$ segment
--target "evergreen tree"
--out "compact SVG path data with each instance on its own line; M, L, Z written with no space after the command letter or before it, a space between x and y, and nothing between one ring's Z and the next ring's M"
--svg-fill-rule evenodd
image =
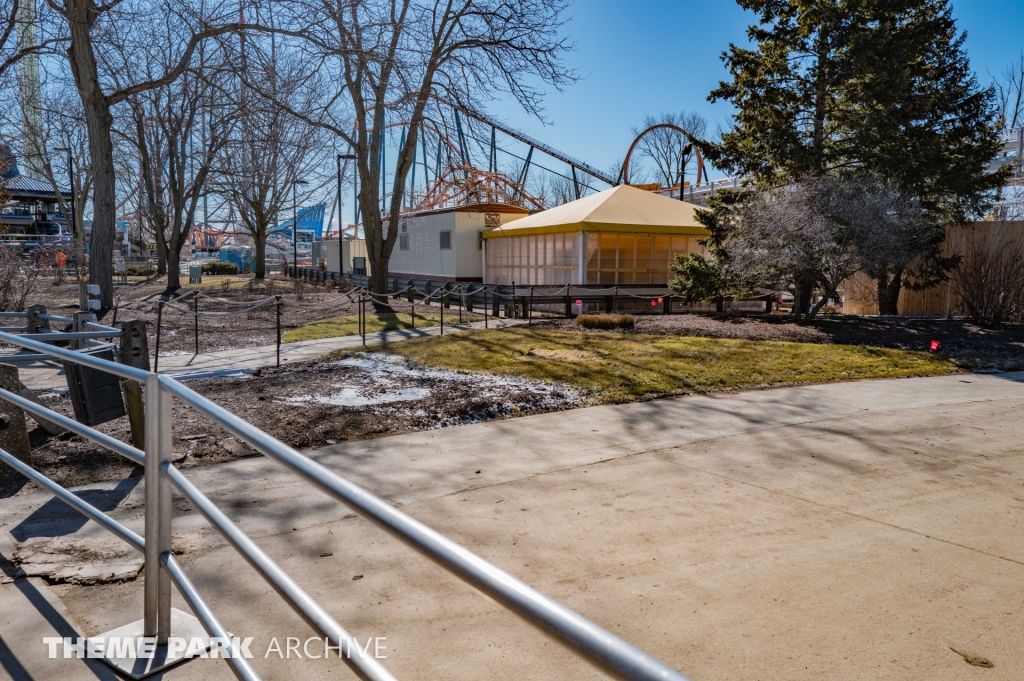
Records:
M965 35L956 28L948 0L737 0L741 6L758 14L758 23L747 30L753 48L731 47L722 55L733 77L711 93L710 101L728 100L738 109L732 127L706 154L717 165L746 176L762 187L778 186L812 175L859 170L899 184L903 190L917 197L927 209L930 233L915 242L916 252L892 262L877 260L868 269L877 282L880 314L894 314L900 290L905 285L923 289L942 280L955 261L940 256L946 225L961 223L982 213L994 190L1004 183L1003 173L985 175L984 166L998 151L994 90L979 87L963 47Z

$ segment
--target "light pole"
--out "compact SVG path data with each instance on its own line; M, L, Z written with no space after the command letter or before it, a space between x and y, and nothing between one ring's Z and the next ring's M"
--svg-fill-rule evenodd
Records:
M341 208L342 206L342 160L349 161L349 160L356 161L358 156L351 154L337 154L337 191L338 209L339 231L339 240L343 239L342 216ZM353 197L357 201L357 195Z
M75 202L74 171L72 149L65 147L60 148L56 148L55 151L60 152L66 152L68 155L68 168L70 191L71 196L70 203L70 225L73 238L77 233L76 225Z
M685 171L688 160L693 148L693 144L689 143L682 150L680 161L680 201L684 201L685 194L684 190L685 178Z
M309 182L301 180L294 180L293 183L293 267L297 269L297 185L305 185Z

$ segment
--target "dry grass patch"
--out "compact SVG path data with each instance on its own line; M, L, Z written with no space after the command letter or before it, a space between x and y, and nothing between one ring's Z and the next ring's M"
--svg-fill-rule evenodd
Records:
M601 334L519 328L500 330L479 330L447 336L411 340L382 349L427 364L454 369L518 375L568 384L589 391L597 402L620 402L665 395L695 393L742 388L874 378L890 378L950 374L959 369L943 356L920 352L859 346L609 333Z

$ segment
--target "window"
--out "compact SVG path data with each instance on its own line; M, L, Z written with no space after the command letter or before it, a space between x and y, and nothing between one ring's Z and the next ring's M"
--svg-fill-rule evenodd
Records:
M400 250L405 251L409 250L409 237L408 233L401 233L399 236L399 246Z
M440 232L440 250L451 250L452 246L452 234L451 230L445 230Z

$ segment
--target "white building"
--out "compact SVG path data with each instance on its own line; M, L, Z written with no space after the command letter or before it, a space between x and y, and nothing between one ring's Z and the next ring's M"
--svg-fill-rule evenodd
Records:
M529 215L528 209L506 204L472 204L403 215L400 224L399 237L389 262L389 275L395 277L420 278L447 281L483 282L483 254L481 233Z

